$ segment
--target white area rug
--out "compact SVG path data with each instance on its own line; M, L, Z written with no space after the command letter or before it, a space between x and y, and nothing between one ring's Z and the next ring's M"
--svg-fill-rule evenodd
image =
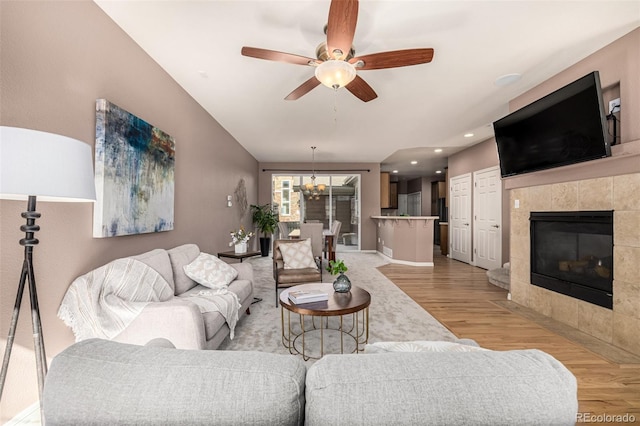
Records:
M376 254L366 253L339 253L337 257L343 260L349 269L346 275L350 278L352 285L360 287L368 291L372 298L369 314L369 343L384 341L438 340L455 341L456 337L375 268L388 262ZM255 350L285 354L290 352L283 346L281 338L281 307L275 307L275 285L272 273L272 257L258 257L245 260L253 265L255 279L254 284L254 295L263 301L251 305L251 315L243 317L237 324L234 340L225 339L219 349L226 350ZM336 338L329 333L325 333L325 353L336 351ZM323 274L323 282L331 283L335 279L325 270ZM307 344L311 347L318 343L308 339ZM352 346L345 346L345 351L353 350Z

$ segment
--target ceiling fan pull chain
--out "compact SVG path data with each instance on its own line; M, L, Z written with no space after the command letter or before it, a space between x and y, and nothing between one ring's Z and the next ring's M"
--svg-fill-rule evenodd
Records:
M336 89L334 89L334 109L333 107L334 113L334 130L338 131L337 130L337 113L338 109L337 106L337 102L338 90Z

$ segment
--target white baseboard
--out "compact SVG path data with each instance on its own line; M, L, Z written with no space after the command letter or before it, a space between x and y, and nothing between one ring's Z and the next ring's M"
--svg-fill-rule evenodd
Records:
M422 266L433 267L435 263L431 262L417 262L394 259L378 251L376 251L377 254L382 257L387 261L393 263L411 266Z

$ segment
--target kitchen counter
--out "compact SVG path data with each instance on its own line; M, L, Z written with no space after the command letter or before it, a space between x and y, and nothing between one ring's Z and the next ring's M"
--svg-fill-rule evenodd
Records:
M434 216L371 216L377 223L377 251L386 257L392 262L418 266L433 266L433 248L434 222L440 217Z

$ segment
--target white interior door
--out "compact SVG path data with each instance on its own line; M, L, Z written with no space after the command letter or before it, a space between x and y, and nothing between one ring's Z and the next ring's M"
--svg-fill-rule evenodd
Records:
M502 188L500 174L498 166L474 172L474 195L473 199L474 221L473 227L474 231L474 261L476 266L489 270L500 267L502 258L501 247L502 238L501 225L502 195Z
M449 215L449 223L450 237L449 241L450 247L450 254L452 258L466 263L471 263L471 174L464 174L450 179L450 185L449 204L450 208Z

